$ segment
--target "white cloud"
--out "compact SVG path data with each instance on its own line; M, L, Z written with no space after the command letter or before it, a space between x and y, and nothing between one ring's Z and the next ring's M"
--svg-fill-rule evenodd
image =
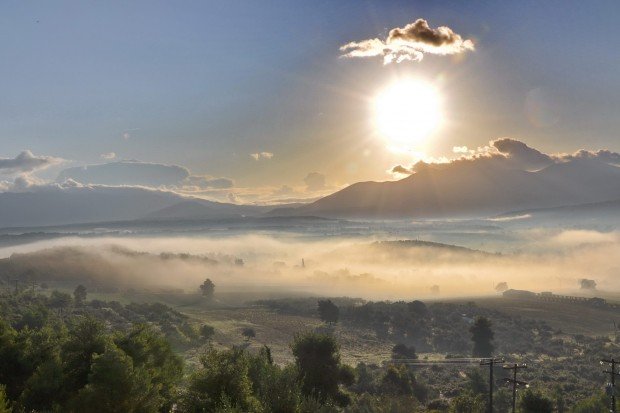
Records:
M101 158L107 160L111 160L116 158L116 153L114 152L107 152L109 153L104 153L100 155Z
M47 156L36 156L29 150L24 150L14 158L0 158L0 173L8 174L23 173L30 173L39 170L45 169L51 166L64 162L64 159Z
M326 179L325 175L317 172L310 172L304 179L306 186L308 191L320 191L326 189Z
M262 160L268 160L273 158L274 156L274 154L270 152L264 152L266 151L262 152L259 152L250 154L249 156L255 160L257 161Z
M452 153L465 154L470 153L470 151L467 146L454 146L452 150L454 152Z
M124 140L127 140L131 138L134 131L137 131L141 129L139 128L130 128L132 129L127 129L122 132L122 135L121 135Z
M187 187L195 187L201 189L213 188L216 189L223 189L230 188L234 186L234 181L229 178L217 178L207 175L200 176L196 175L190 175L181 182L182 187L186 189L190 189Z
M551 165L576 160L585 160L598 161L613 165L620 165L620 154L606 149L594 151L582 149L570 154L565 153L547 154L529 146L520 140L505 137L490 141L488 145L479 147L475 150L469 149L465 146L454 146L453 152L462 156L452 159L443 158L437 159L425 159L410 166L396 165L389 171L396 175L409 175L425 168L447 168L460 165L473 164L490 167L497 167L528 171L534 171L542 169Z
M345 54L341 56L350 58L359 57L383 57L384 64L397 63L405 61L422 61L424 54L445 55L452 55L474 50L474 42L469 39L464 40L461 36L448 27L442 26L435 29L431 28L426 20L418 18L415 22L408 24L402 28L395 28L390 30L385 40L376 38L351 42L342 46L340 50Z

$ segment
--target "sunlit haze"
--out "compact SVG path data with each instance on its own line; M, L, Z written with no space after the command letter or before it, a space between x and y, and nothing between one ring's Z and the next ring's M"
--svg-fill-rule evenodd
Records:
M44 1L0 0L0 413L617 413L620 348L620 106L619 1L536 0L506 1L402 0Z

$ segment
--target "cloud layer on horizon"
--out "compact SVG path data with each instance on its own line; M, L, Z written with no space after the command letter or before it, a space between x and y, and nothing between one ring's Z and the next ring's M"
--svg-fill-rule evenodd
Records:
M511 138L501 138L490 141L488 145L471 150L464 146L452 148L454 152L460 156L453 159L419 161L408 167L401 165L394 166L389 172L399 175L410 175L428 168L439 169L444 169L463 165L499 167L527 171L536 171L552 165L571 161L584 160L597 161L608 164L620 166L620 153L615 152L605 149L595 151L591 150L581 149L571 154L565 153L547 154L531 147L519 140Z
M58 176L57 182L63 182L69 179L85 184L114 185L134 185L158 188L163 187L188 191L211 189L222 189L231 188L235 185L233 179L222 177L214 177L207 175L192 175L189 169L182 166L145 162L134 160L124 160L122 161L68 168L61 171Z
M435 29L431 28L426 20L420 18L402 28L394 28L390 30L385 40L375 38L351 42L340 47L343 57L351 58L358 57L383 57L384 64L399 63L406 61L421 61L425 54L444 55L452 55L475 50L473 41L469 39L464 39L450 28L445 26L441 26Z
M188 169L181 166L133 161L122 161L68 168L61 171L55 181L41 179L31 173L18 174L11 179L0 180L0 193L62 193L67 194L90 193L94 196L115 191L123 193L134 190L137 196L145 191L165 193L182 198L193 198L228 203L255 205L277 205L310 202L341 188L325 185L325 175L310 173L298 186L275 186L237 187L232 179L223 177L213 177L206 175L192 175Z

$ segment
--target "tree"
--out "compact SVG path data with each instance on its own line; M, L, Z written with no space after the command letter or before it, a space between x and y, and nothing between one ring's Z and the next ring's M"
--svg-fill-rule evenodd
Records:
M0 413L11 413L12 410L9 402L7 397L6 390L4 385L0 385Z
M558 413L565 413L567 410L566 403L561 385L557 384L554 386L553 397L554 401L555 409Z
M298 376L302 386L302 393L307 397L315 398L322 403L332 401L341 406L346 406L349 402L348 396L340 391L339 384L352 384L355 379L352 370L342 365L340 361L339 345L333 337L326 334L308 333L303 335L297 335L291 346L298 372Z
M600 394L591 397L587 399L581 400L575 404L571 410L571 413L609 413L609 401L604 394Z
M27 411L32 412L56 411L55 406L61 401L62 391L65 382L60 358L56 355L40 364L26 383L23 391L20 396L19 401Z
M161 402L157 392L157 388L151 381L149 376L145 370L135 367L131 358L116 346L110 345L103 354L93 356L92 371L89 375L88 384L78 392L77 396L70 402L72 412L89 412L99 411L113 413L156 413Z
M520 411L523 413L553 413L553 401L545 397L539 392L535 392L531 389L527 389L523 394L520 400Z
M72 298L69 294L55 290L51 294L49 299L49 303L50 307L55 308L62 314L62 311L70 306L72 302Z
M332 301L328 299L329 300L318 300L318 310L320 318L323 321L330 324L337 323L339 316L339 309Z
M76 305L82 305L85 300L87 296L87 292L86 288L82 285L80 283L75 289L73 293L74 299Z
M183 361L173 350L170 343L162 334L145 324L137 324L125 336L118 338L114 343L131 357L134 368L142 369L148 373L148 379L157 389L159 404L159 411L170 411L174 403L177 390L177 385L183 377Z
M452 399L451 403L450 412L453 413L485 413L487 410L486 400L485 396L481 395L474 396L474 395L468 393L464 393Z
M512 407L512 390L506 387L502 387L495 390L493 399L494 401L494 410L498 412L510 412Z
M396 344L392 349L392 359L417 359L416 349L412 346L407 346L404 344Z
M295 369L290 365L284 368L282 368L273 363L270 347L265 346L255 355L248 354L249 366L248 375L252 383L254 393L261 403L265 412L284 413L299 413L299 407L302 401L302 397L298 382Z
M68 396L76 392L87 384L94 356L105 352L110 340L105 333L104 326L100 321L90 318L86 318L73 327L69 332L69 338L63 345L61 354L62 358L63 372L65 379L63 386Z
M406 367L403 363L399 365L393 365L389 366L381 381L381 388L382 392L390 395L409 396L414 396L418 401L425 402L428 396L428 389L424 386L417 383L416 379L411 370Z
M509 289L507 282L499 282L495 287L495 291L501 293Z
M200 328L199 332L201 337L204 341L208 341L212 339L215 333L215 329L211 326L206 324L203 324Z
M247 327L242 329L242 335L246 340L247 341L256 336L255 330L253 328Z
M597 284L595 280L589 279L580 279L579 281L580 287L581 289L590 290L595 290Z
M486 395L489 387L487 379L484 377L479 368L474 369L470 370L466 373L467 380L466 387L469 392L474 395Z
M491 323L489 319L485 317L478 317L470 328L471 338L474 344L473 351L473 356L478 357L489 357L493 354L494 347L492 343L494 336L494 334L491 328Z
M201 358L202 368L191 376L188 388L182 398L179 411L191 413L223 411L262 412L260 403L253 393L252 383L249 377L249 368L250 364L248 355L242 349L234 348L221 352L214 349L209 350L207 354Z
M200 286L200 290L201 290L203 296L204 296L210 301L212 300L214 295L215 285L208 277Z

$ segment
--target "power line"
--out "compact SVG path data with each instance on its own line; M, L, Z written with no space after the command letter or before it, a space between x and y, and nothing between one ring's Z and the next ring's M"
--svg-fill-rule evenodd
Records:
M415 366L443 365L479 364L484 360L479 358L455 358L434 360L430 360L407 358L397 358L383 363L396 364L403 364Z

